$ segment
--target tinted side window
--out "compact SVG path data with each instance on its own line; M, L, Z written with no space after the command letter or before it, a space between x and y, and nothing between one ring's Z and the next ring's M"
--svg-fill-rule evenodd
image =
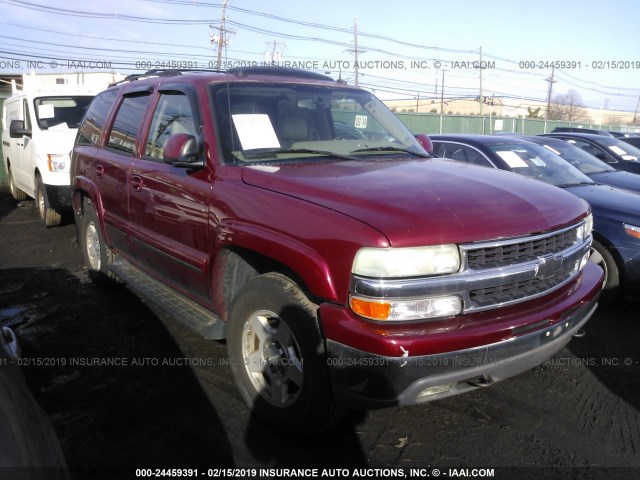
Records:
M137 96L125 97L116 115L108 140L108 147L118 152L129 154L133 152L136 138L139 127L144 117L145 110L150 97L146 94Z
M610 157L610 155L606 154L603 150L596 146L588 142L578 139L571 139L567 142L580 148L590 154L594 156L602 155L606 155L606 157ZM613 158L611 157L613 161Z
M118 92L114 90L109 90L100 94L94 99L89 108L80 127L76 141L77 144L97 144L100 134L112 105Z
M491 162L473 148L462 145L456 144L441 143L437 148L436 152L438 156L467 163L488 167L492 167Z
M176 92L162 94L155 110L150 129L145 150L145 156L161 160L163 157L165 142L173 135L183 133L196 136L196 128L192 110L188 99L186 95Z

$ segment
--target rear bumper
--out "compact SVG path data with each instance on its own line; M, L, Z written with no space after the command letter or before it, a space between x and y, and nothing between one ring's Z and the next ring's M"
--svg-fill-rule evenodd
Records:
M410 405L439 399L498 382L528 370L540 364L564 347L575 333L586 323L597 307L598 294L580 304L579 308L570 308L561 315L558 321L539 330L487 345L438 354L407 357L391 357L373 354L327 339L327 354L336 398L343 403L358 408L379 408L397 405ZM431 393L426 394L427 389L431 389Z

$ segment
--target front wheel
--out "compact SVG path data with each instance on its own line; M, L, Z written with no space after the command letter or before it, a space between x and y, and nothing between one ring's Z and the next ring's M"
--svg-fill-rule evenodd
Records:
M41 176L36 176L36 186L35 191L36 207L39 213L42 224L47 227L56 226L61 223L61 213L51 207L47 195Z
M603 268L605 277L600 298L600 303L604 305L614 300L620 294L620 279L618 266L614 258L607 248L595 239L592 243L589 260Z
M99 286L111 286L118 283L117 278L107 267L113 260L113 254L106 244L102 235L94 206L90 201L85 201L83 207L83 214L80 219L79 238L78 240L81 248L85 264L88 270L89 275L94 282Z
M340 418L342 411L334 402L324 348L318 325L317 308L291 279L281 274L268 273L248 281L237 295L230 310L227 342L229 359L233 374L243 398L256 415L265 421L281 429L307 435L316 433L329 427Z

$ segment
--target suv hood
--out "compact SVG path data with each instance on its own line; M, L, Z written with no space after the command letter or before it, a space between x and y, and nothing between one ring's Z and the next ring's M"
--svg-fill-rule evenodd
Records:
M520 236L549 230L570 224L583 215L588 207L584 202L560 189L520 175L441 159L407 160L375 160L254 165L243 168L243 179L245 183L317 204L361 221L383 233L395 247L447 243L462 243Z

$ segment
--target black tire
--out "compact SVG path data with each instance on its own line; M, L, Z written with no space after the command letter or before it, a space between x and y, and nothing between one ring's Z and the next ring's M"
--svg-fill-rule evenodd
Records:
M35 200L36 200L35 204L39 214L42 224L47 227L60 225L62 217L61 213L51 207L47 195L41 176L36 176Z
M14 199L19 202L27 199L27 194L16 186L13 178L11 166L8 165L8 179L10 191L11 194Z
M230 310L227 340L228 355L234 377L243 398L256 416L279 429L299 435L312 435L328 428L337 422L345 412L334 401L324 347L319 328L317 316L317 308L291 279L278 273L268 273L248 281L241 289L235 298Z
M616 299L620 294L620 276L618 266L613 256L605 246L594 239L591 247L591 251L589 260L603 268L605 274L605 278L602 291L600 297L600 304L604 305Z
M108 269L108 265L113 262L113 254L106 244L102 235L94 206L90 201L85 200L83 207L83 214L80 218L78 234L79 234L78 242L82 251L83 258L90 277L96 285L103 287L108 287L113 286L119 283L117 277Z

